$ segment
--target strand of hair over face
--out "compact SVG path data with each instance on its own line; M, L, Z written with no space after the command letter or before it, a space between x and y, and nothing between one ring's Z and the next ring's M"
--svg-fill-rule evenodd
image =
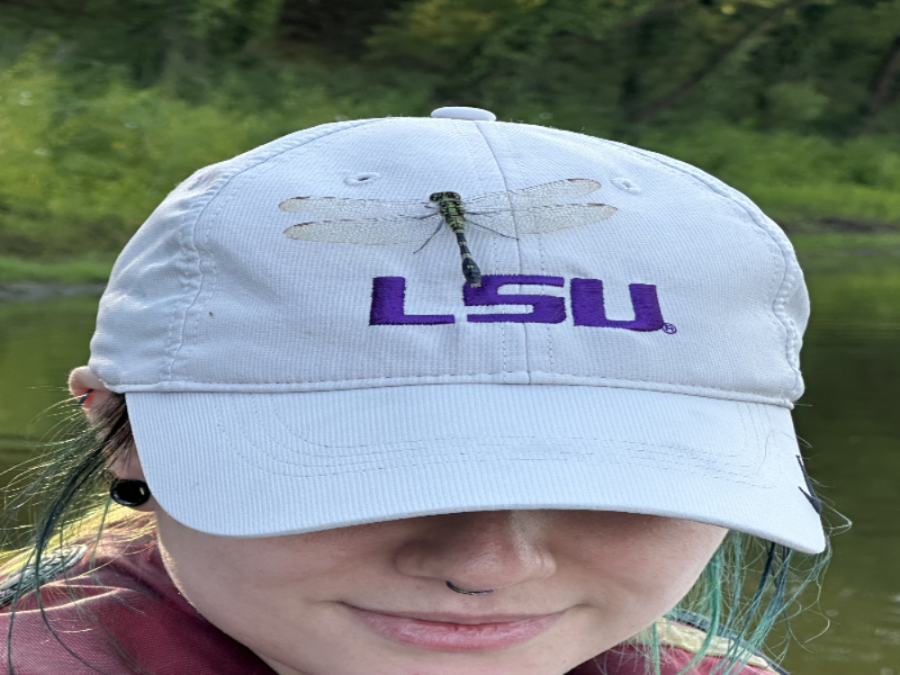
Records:
M7 522L2 534L6 563L0 571L4 576L28 570L37 575L42 559L52 550L79 542L91 545L95 554L100 538L114 536L130 541L144 536L154 528L153 515L136 513L112 503L108 490L111 479L107 466L135 451L124 394L112 394L94 424L87 424L80 408L67 415L59 427L56 441L45 444L42 455L10 470L17 473L5 503ZM788 636L795 639L789 619L806 609L800 599L809 585L819 585L831 557L830 544L822 555L807 556L748 535L731 531L708 563L696 584L682 601L666 615L673 621L685 621L684 616L695 617L707 636L695 656L678 674L685 675L708 653L717 635L731 639L731 644L710 675L734 675L740 672L754 653L762 650L777 624L783 622ZM647 675L660 675L663 649L655 624L628 641L646 651ZM8 673L14 675L13 633L18 599L29 589L23 589L11 600L9 629L6 637ZM39 586L35 595L48 632L75 658L99 673L103 673L69 648L47 619ZM22 528L12 521L27 508L36 514L26 543L22 543ZM784 657L789 641L785 640L781 651L770 659L777 665ZM124 649L111 642L110 649L122 655ZM139 663L134 663L135 672L144 672ZM110 534L109 525L116 524L114 535ZM811 603L818 603L818 593Z

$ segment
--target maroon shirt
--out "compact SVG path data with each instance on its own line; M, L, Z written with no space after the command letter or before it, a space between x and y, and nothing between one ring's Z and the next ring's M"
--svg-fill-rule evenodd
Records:
M64 644L55 639L42 620L33 591L20 599L13 625L13 664L17 675L97 675L98 671L110 675L150 674L159 675L275 675L273 671L251 651L206 621L178 592L164 568L154 534L128 544L105 542L98 548L94 573L88 573L89 553L66 573L68 583L61 577L42 586L42 595L47 618ZM645 657L632 646L619 646L572 670L568 675L645 675ZM660 649L663 662L661 675L675 675L694 656L690 651L666 645ZM7 673L6 636L10 621L9 606L0 609L0 673ZM709 675L720 659L707 656L700 666L691 670L691 675ZM747 666L740 675L768 675L771 671Z

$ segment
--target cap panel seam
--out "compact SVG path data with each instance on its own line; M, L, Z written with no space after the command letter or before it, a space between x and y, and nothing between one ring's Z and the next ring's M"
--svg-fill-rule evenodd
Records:
M461 130L461 122L457 120L453 120L453 127L466 147L473 169L478 176L480 185L485 185L482 175L480 164L476 160L475 155L471 148L468 137ZM508 325L501 328L499 332L502 344L502 354L503 372L513 372L506 369L509 367L509 346L507 340L507 330L516 330L515 326ZM497 269L497 243L491 241L491 249L493 268ZM500 171L500 176L506 186L505 178ZM488 143L485 144L493 156L493 153ZM472 123L476 128L480 132L476 123Z
M555 333L550 325L548 324L543 326L545 337L548 347L549 367L552 372L556 370L554 347L554 339ZM541 274L546 276L546 261L544 256L543 237L537 237L538 256L540 263Z
M190 313L202 291L203 283L203 276L202 263L198 249L192 237L193 249L197 257L196 265L197 273L196 289L192 298L184 303L183 315L181 321L180 340L172 346L172 351L167 368L167 376L162 380L171 384L176 361L184 345L188 319ZM194 221L195 224L191 231L195 230L201 219L214 200L234 176L225 180L218 190L211 195ZM178 321L177 312L173 324Z
M486 146L490 153L499 174L503 182L504 191L509 191L510 187L508 179L503 167L499 160L489 137L484 132L482 124L493 124L493 122L474 122L474 126L483 139ZM523 351L524 359L525 373L529 373L529 382L531 382L530 371L531 353L528 327L522 323L519 327L522 333L524 346ZM521 249L521 243L517 236L516 241L516 247L518 263L518 272L521 274L523 267L522 261L523 257ZM515 224L516 219L515 212L510 210L510 215ZM511 161L519 168L510 152ZM494 243L495 247L500 244ZM518 235L518 229L516 226L516 231Z
M199 254L194 245L188 250L188 236L215 195L211 195L204 201L198 200L196 218L192 215L194 210L182 217L178 237L179 247L186 264L192 271L191 277L187 278L187 272L180 280L181 291L179 301L173 308L166 337L165 353L168 357L167 362L162 369L165 375L161 378L161 382L172 381L174 363L183 341L183 333L184 321L193 301L190 297L193 287L199 288L199 278L202 273L199 268ZM180 343L176 335L177 327L180 321L183 327L180 332L182 339Z
M218 267L216 257L210 254L210 237L214 223L218 220L217 216L224 210L225 206L233 200L234 196L234 191L224 199L220 200L215 209L216 217L210 216L207 220L207 224L202 239L207 255L206 257L209 263L210 269L210 274L207 278L207 283L211 284L211 288L207 295L209 297L214 297L218 288ZM202 310L198 309L195 313L192 323L191 336L192 344L196 344L199 335L200 325L200 318ZM200 304L204 284L202 282L196 297L195 304Z
M219 280L217 258L212 255L208 256L211 266L211 288L208 295L209 299L215 297L219 286ZM213 229L213 225L216 219L210 218L204 234L204 245L207 251L211 250L210 238ZM196 312L193 324L192 339L194 345L199 338L201 310ZM202 287L197 297L199 302Z

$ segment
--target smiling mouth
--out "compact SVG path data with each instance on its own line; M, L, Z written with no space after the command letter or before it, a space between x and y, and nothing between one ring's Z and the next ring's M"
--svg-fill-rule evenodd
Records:
M548 630L564 615L565 611L539 615L520 615L498 614L477 616L447 613L386 613L344 604L353 616L374 632L392 641L439 651L485 651L504 648L525 642Z

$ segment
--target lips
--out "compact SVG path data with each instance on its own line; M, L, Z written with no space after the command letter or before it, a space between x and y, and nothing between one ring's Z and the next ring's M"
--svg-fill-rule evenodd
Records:
M559 620L565 612L537 615L515 615L507 614L471 615L448 613L387 613L345 605L354 617L374 632L392 641L439 651L485 651L505 648L528 641L547 630Z

